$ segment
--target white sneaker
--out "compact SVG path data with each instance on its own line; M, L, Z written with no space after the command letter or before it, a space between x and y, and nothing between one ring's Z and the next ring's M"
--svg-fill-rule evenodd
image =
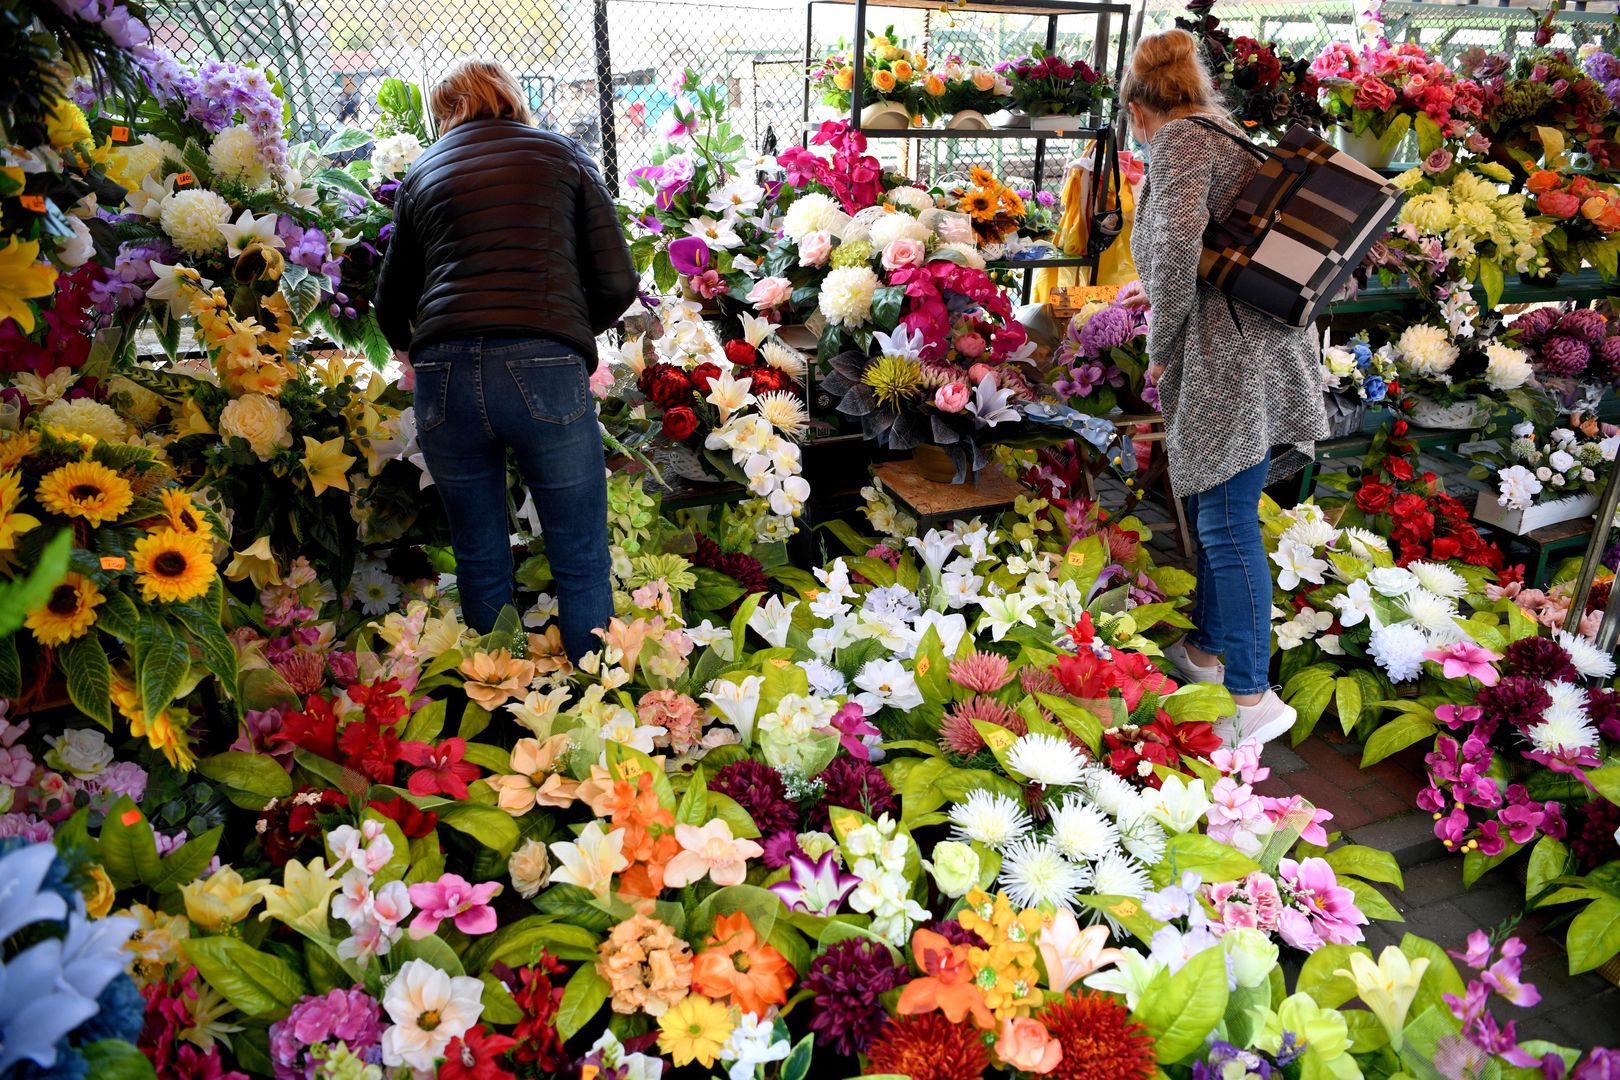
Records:
M1184 683L1211 683L1219 685L1224 682L1225 668L1220 662L1208 667L1192 660L1183 642L1178 640L1164 649L1164 654Z
M1259 702L1250 706L1239 705L1235 723L1240 742L1257 741L1264 744L1274 740L1289 732L1297 719L1297 711L1284 702L1274 690L1269 690Z
M1228 716L1214 721L1211 726L1214 734L1220 740L1223 747L1229 749L1235 749L1242 741L1239 736L1236 718Z

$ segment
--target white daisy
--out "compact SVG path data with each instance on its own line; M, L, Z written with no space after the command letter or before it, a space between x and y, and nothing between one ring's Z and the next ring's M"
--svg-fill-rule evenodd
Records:
M1008 768L1021 774L1033 782L1048 786L1072 786L1080 781L1085 762L1078 751L1065 739L1060 736L1030 733L1020 737L1008 750L1006 762Z
M1461 575L1448 566L1438 563L1422 561L1417 561L1409 564L1406 569L1414 576L1422 587L1439 596L1452 599L1461 599L1467 593L1467 583Z
M773 337L764 343L760 350L762 358L767 365L795 378L802 378L807 372L807 363L805 355Z
M1112 821L1096 808L1085 804L1079 797L1070 796L1051 813L1052 840L1066 857L1077 860L1095 861L1115 849L1118 842L1118 832Z
M351 580L351 589L354 599L364 613L370 615L382 615L393 609L400 599L401 591L398 582L379 564L372 563L357 567Z
M1616 671L1616 664L1613 656L1604 652L1583 636L1572 634L1559 630L1553 636L1569 655L1572 664L1583 677L1606 679L1613 677Z
M1030 816L1017 801L1006 795L993 793L984 789L974 789L964 801L953 806L948 815L954 827L953 834L954 839L977 841L999 850L1026 832L1030 826Z
M1073 910L1076 898L1092 877L1088 867L1068 861L1052 844L1027 836L1012 844L1004 853L1002 867L998 882L1011 902L1023 908L1039 907L1048 910L1062 909Z
M1544 687L1551 700L1551 704L1543 711L1542 719L1563 722L1575 720L1585 721L1588 717L1586 690L1578 685L1563 681L1545 682Z
M1313 549L1324 547L1330 544L1337 538L1338 530L1324 519L1316 516L1308 516L1295 521L1282 534L1280 539L1294 542Z
M1145 867L1134 859L1119 852L1109 852L1094 863L1091 890L1098 895L1127 897L1140 900L1151 890L1152 885Z

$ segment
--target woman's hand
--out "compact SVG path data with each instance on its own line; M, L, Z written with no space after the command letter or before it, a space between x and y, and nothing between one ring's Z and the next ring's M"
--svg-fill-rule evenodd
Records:
M1116 302L1126 308L1136 310L1149 308L1150 304L1140 280L1132 280L1123 286L1117 295Z
M1149 364L1146 370L1146 378L1149 383L1156 386L1162 377L1165 370L1165 364L1155 361Z

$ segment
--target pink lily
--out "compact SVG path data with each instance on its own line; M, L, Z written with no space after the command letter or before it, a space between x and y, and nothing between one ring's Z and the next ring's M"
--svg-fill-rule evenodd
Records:
M1500 655L1470 642L1454 642L1440 648L1424 651L1424 658L1442 665L1443 675L1448 679L1473 677L1484 687L1495 686L1499 680L1498 671L1491 665L1501 659Z
M503 888L500 882L490 882L474 885L454 873L446 873L438 881L413 884L409 890L409 899L420 910L410 926L410 934L413 939L421 939L436 932L441 921L452 920L457 929L470 935L488 934L497 928L498 919L488 902Z

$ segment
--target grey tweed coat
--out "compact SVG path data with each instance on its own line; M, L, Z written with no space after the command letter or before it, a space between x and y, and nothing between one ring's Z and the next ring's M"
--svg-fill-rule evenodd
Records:
M1149 145L1147 181L1136 209L1130 248L1151 307L1148 337L1149 358L1166 366L1159 383L1171 482L1176 495L1187 496L1209 490L1258 463L1271 451L1268 483L1295 472L1309 462L1314 442L1328 435L1316 334L1311 328L1294 328L1253 309L1238 307L1236 322L1226 298L1197 278L1203 232L1212 217L1224 217L1257 167L1255 158L1232 140L1184 118L1164 123Z

